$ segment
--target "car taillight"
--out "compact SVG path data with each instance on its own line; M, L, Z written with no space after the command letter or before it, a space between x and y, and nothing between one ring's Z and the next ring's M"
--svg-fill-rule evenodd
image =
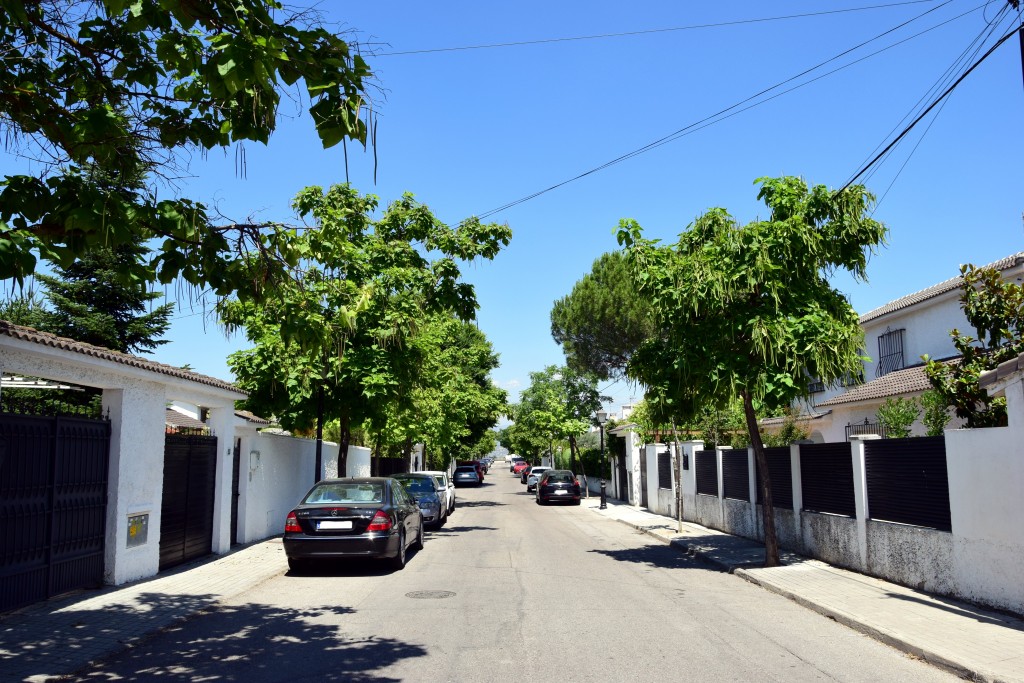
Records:
M286 519L285 530L286 533L291 532L297 532L301 534L302 530L298 522L297 517L294 511L289 513Z
M390 517L382 510L378 510L375 514L367 528L367 531L386 531L392 529L392 523Z

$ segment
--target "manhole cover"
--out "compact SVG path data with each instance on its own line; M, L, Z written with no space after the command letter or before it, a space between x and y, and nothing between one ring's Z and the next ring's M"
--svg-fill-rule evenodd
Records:
M415 591L406 594L406 597L417 599L444 599L456 596L455 592L439 590L433 590L431 591Z

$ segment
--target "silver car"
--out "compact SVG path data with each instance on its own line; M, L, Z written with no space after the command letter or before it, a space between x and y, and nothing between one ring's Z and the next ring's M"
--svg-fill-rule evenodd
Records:
M422 473L403 473L393 475L409 495L416 500L422 514L424 524L431 525L439 529L447 520L447 502L438 491L435 480L431 475Z
M437 485L439 495L443 495L447 503L447 511L449 515L454 511L456 497L455 486L450 478L448 473L443 471L421 471L420 474L427 474L433 477Z
M526 481L528 493L534 491L541 476L544 472L551 468L539 466L536 466L531 469Z

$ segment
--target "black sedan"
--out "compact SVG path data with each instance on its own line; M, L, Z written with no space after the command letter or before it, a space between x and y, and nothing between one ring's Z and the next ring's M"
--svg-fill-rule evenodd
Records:
M315 485L287 516L283 543L290 570L297 571L307 570L314 561L322 559L353 557L387 558L396 570L405 567L407 547L423 548L423 519L418 505L396 480L387 477L324 479Z
M542 473L536 485L536 501L539 505L556 501L569 502L579 506L581 498L581 487L573 472L569 470L559 470L549 469Z

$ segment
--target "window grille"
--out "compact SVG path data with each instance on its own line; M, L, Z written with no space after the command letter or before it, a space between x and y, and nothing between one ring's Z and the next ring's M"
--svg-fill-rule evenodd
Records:
M879 358L875 377L880 377L891 372L905 368L903 341L905 329L888 330L878 337Z

